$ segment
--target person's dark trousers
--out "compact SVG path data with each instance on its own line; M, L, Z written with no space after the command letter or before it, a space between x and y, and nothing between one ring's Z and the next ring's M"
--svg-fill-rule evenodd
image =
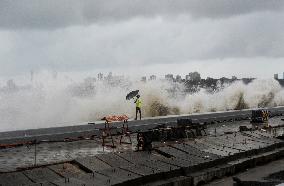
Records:
M136 115L135 120L137 120L137 115L139 111L140 117L140 121L141 119L141 108L137 107L136 108Z

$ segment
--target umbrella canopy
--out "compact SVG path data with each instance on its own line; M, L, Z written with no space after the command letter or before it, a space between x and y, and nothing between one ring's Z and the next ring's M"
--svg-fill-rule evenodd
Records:
M134 90L136 91L131 91L131 92L127 94L126 99L129 100L133 98L137 95L138 95L139 91L140 90Z

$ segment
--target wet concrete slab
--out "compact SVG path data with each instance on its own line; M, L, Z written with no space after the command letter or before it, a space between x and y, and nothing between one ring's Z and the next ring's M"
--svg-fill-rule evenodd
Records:
M88 173L80 169L76 164L68 163L70 162L66 163L51 165L46 167L48 168L55 172L59 175L65 178L76 177L80 176L81 175L85 175Z
M78 158L73 161L78 165L76 166L78 166L82 169L88 172L96 172L100 170L112 168L110 165L98 159L97 157L93 156L94 157L90 157Z
M104 162L112 167L120 167L129 166L133 165L133 163L117 155L117 153L107 153L109 154L104 154L96 155L96 157L100 160Z
M42 182L40 183L35 183L28 186L54 186L54 184L50 182Z
M194 166L190 168L192 169L190 170L195 169L193 170L204 168L204 167L208 168L214 166L215 166L218 164L224 163L224 158L221 156L214 154L202 151L192 147L193 146L188 145L184 143L182 144L180 144L172 145L176 148L186 152L193 156L197 157L202 158L202 161L198 161L200 162L197 164L193 163Z
M125 158L126 160L138 165L147 167L151 169L154 174L160 173L173 171L178 170L181 168L173 164L168 163L168 162L172 162L172 159L166 158L160 155L157 155L153 153L145 152L126 152L124 153L117 154L121 157Z
M64 161L70 161L77 157L82 157L93 156L97 154L107 153L113 149L105 148L101 147L99 144L92 140L82 140L80 141L70 142L48 143L37 144L36 149L36 154L35 151L35 146L33 145L23 146L14 148L0 149L0 172L5 172L14 171L18 168L23 168L30 167L35 165L43 165L61 162ZM36 155L36 161L34 160Z
M219 147L220 148L221 148L230 153L230 155L232 155L240 153L247 151L252 150L252 146L251 148L248 143L243 142L239 143L235 141L226 140L222 139L214 139L214 143L213 144Z
M194 148L194 147L189 145L185 143L181 143L183 144L179 144L171 145L174 147L180 150L188 153L201 158L206 159L212 159L210 160L218 159L221 157L215 154L205 152L200 150L201 149Z
M153 173L153 169L149 167L143 166L144 165L132 164L134 165L122 166L118 167L124 170L128 170L126 171L132 172L136 174L141 176L145 176L152 175Z
M192 142L189 144L205 152L207 152L218 155L224 157L230 156L236 154L240 152L241 151L237 150L223 146L215 142L204 139L198 139L200 140L195 140L195 141L193 144Z
M43 165L47 164L54 163L71 160L78 157L95 156L93 155L104 153L108 153L114 149L105 148L101 147L101 140L83 140L71 142L43 143L37 145L37 165ZM34 159L35 154L34 151L34 144L15 148L0 149L0 172L5 172L14 171L20 168L32 166L35 164ZM271 138L271 140L266 140L268 139L264 136L268 133L266 132L253 131L255 132L244 132L243 134L248 133L239 137L241 135L239 133L237 137L232 137L230 134L228 141L236 140L239 143L233 143L236 149L241 150L250 149L254 149L254 146L263 147L263 143L268 144L276 143L278 139ZM208 130L212 130L212 127L217 126L219 135L216 135L223 139L222 136L227 129L236 130L239 128L235 126L244 125L242 124L246 123L250 125L249 121L239 121L235 122L226 124L226 127L222 127L223 123L219 124L210 125ZM207 148L207 152L214 152L218 154L223 156L227 154L226 149L220 149L219 145L213 144L210 146L213 148ZM135 143L131 146L118 145L117 151L123 151L134 147ZM283 122L279 117L277 118L273 118L273 123L276 125L277 122ZM246 144L242 144L244 138L249 139ZM250 140L251 139L250 135L254 135L253 141ZM225 144L230 148L231 143ZM250 145L250 141L253 143L253 146ZM7 157L13 157L11 158L5 158ZM260 133L261 135L257 134Z
M111 181L110 177L105 176L95 172L94 173L78 174L73 177L67 177L63 179L55 180L51 181L52 184L57 185L68 185L66 186L73 185L78 185L93 186L97 186L112 185L118 182L111 182ZM112 181L114 181L113 179Z
M85 181L74 178L70 178L66 180L58 180L52 181L52 185L55 186L53 185L58 186L77 186L81 185L82 186L82 185L87 186L97 186L104 185L101 182L95 181L91 183L89 183Z
M239 132L241 133L231 134L230 134L218 137L215 141L221 143L225 144L227 146L231 146L237 144L242 144L244 148L244 150L254 149L263 148L273 144L281 142L280 140L269 138L257 138L253 136L245 135L246 134ZM240 146L239 148L241 148Z
M180 175L180 174L185 171L182 169L187 168L186 164L187 165L189 166L188 161L182 160L183 159L171 158L167 158L160 155L154 153L142 152L128 152L124 154L122 153L118 155L130 161L135 162L135 165L131 167L122 167L122 169L125 169L129 171L134 172L144 177L138 179L139 183L145 183L150 182L155 180L164 179L175 176L176 175ZM136 166L138 169L134 170Z
M179 167L179 171L185 172L190 171L195 164L194 162L188 160L172 157L173 158L161 159L160 161L167 164L174 166Z
M142 176L124 169L116 168L112 168L108 169L104 169L97 172L104 175L107 175L111 184L125 183L129 182L130 183L131 181L142 177Z
M117 185L121 183L121 180L114 179L107 177L103 177L103 178L99 175L95 173L91 175L86 175L82 177L76 178L72 178L74 177L64 180L58 180L52 181L52 185L53 184L57 186L95 186L104 186Z
M157 148L158 151L163 154L170 155L171 157L175 157L176 159L185 160L186 163L184 165L189 167L190 166L196 165L199 164L206 162L206 159L198 157L193 155L169 146L165 146L167 147L163 147Z
M24 172L22 173L35 183L44 183L44 182L56 180L63 179L63 178L51 170L47 168L43 167L45 168L36 168L29 170L22 171Z
M224 175L237 168L241 168L246 164L256 164L262 161L271 161L280 157L284 152L281 148L284 142L275 138L269 134L263 133L263 131L226 133L220 129L220 134L204 136L196 139L185 139L179 142L174 142L164 143L156 142L153 152L133 152L129 146L113 152L109 151L102 151L99 141L89 140L84 140L66 143L60 142L48 144L43 143L37 146L38 153L37 162L38 165L47 165L40 168L16 172L18 174L23 174L19 178L36 185L44 184L63 185L74 185L78 184L93 185L104 185L127 184L134 185L140 183L148 183L157 180L174 180L185 175L184 179L195 174L196 171L205 170L197 175L199 179L212 171L212 178L217 175ZM19 148L10 148L0 150L0 161L3 165L0 164L0 171L14 171L23 164L23 160L27 161L26 165L30 166L34 164L34 146L24 146ZM0 177L6 174L0 173ZM22 152L26 152L23 156ZM12 157L10 161L8 157ZM2 180L0 178L0 185Z
M284 159L279 159L281 160L277 160L264 165L260 165L253 168L248 169L245 171L237 174L233 176L236 177L243 181L253 181L255 182L260 181L260 182L264 181L266 182L271 181L275 181L275 179L272 179L268 177L273 174L279 172L284 171ZM232 176L228 176L228 177L221 178L213 181L205 185L206 186L216 186L233 185L234 183ZM277 179L278 181L280 180L278 179ZM262 183L257 183L260 184Z
M229 155L233 155L241 152L241 150L239 149L237 149L231 144L226 143L225 141L214 137L215 138L209 138L203 139L205 140L201 142L206 144L214 146L218 149L221 149L227 152L228 152Z
M201 154L193 154L192 150L190 155L190 153L185 153L186 155L179 153L174 153L176 152L169 148L159 148L159 151L165 153L173 155L175 155L175 157L171 158L171 160L166 161L167 163L175 165L181 167L185 175L186 174L187 175L198 170L205 169L212 167L218 165L216 164L224 163L222 158L220 157L222 156L218 156L205 152L206 155L203 157L197 156ZM212 155L212 157L217 157L219 158L211 159L210 160L210 155Z
M250 137L244 136L237 134L231 134L227 135L221 136L215 139L216 143L221 144L219 145L224 145L231 148L242 151L247 151L253 149L253 147L257 148L260 146L263 147L267 144L261 142L257 142L253 139ZM252 145L253 142L253 146Z
M21 172L16 172L12 173L8 173L0 174L0 185L5 186L16 186L29 185L33 183L32 181Z
M259 141L265 141L265 142L270 144L274 143L278 143L282 141L276 138L277 136L275 133L274 135L272 130L274 130L278 131L280 129L269 129L272 131L261 131L261 130L246 132L242 132L243 135L249 136L254 138ZM280 130L282 129L281 127Z
M222 149L221 149L218 147L211 145L210 146L205 144L201 142L199 141L201 140L195 140L194 142L190 141L192 142L185 142L185 144L197 149L206 153L214 154L223 158L224 157L228 156L229 153Z
M194 177L193 181L197 183L205 177L210 180L216 176L221 176L243 167L245 165L255 164L262 161L270 161L284 154L284 150L279 149L277 153L277 149L272 152L262 153L258 155L254 155L254 158L246 157L245 154L240 154L239 161L231 159L224 161L226 157L231 157L235 154L228 153L228 149L233 149L231 145L226 145L229 147L222 147L223 143L231 143L236 137L241 141L242 134L238 134L234 137L231 133L227 136L208 136L190 141L185 141L181 143L171 143L155 148L157 150L150 152L137 152L129 151L117 152L92 156L77 158L73 161L49 166L42 168L38 168L22 171L23 175L36 185L40 184L47 185L51 183L55 185L74 185L78 184L93 185L107 185L126 184L131 185L139 183L144 183L155 182L155 180L173 180L185 175L190 177ZM267 146L273 145L269 139L257 139L257 143L263 143ZM256 140L252 137L244 136L253 144ZM220 160L218 166L213 164L214 161ZM207 150L214 150L220 153L211 153ZM225 156L217 155L221 153L227 153ZM197 172L201 170L205 171Z
M92 173L83 174L79 174L73 177L68 177L67 180L68 182L68 178L76 178L78 180L82 181L88 185L88 184L101 185L110 185L110 177L96 172L92 172Z
M279 140L271 136L266 136L262 135L266 133L261 132L260 130L255 130L257 131L253 131L249 133L247 132L242 132L238 135L242 135L243 138L251 138L252 141L257 142L268 144L270 145L271 144L278 143L282 141L280 140ZM267 132L266 134L268 134Z
M105 163L109 165L114 168L119 168L129 172L135 173L135 174L144 176L149 175L153 173L153 169L150 168L145 166L134 163L130 161L123 157L123 153L119 152L116 152L114 153L105 154L101 155L97 155L96 157Z

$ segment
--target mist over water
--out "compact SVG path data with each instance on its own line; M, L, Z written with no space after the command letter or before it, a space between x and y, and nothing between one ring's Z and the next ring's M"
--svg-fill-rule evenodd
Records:
M139 89L143 104L142 111L143 117L149 117L162 115L183 114L187 114L199 112L208 112L250 108L280 106L284 106L284 89L280 86L278 82L272 79L262 80L255 80L251 83L246 85L239 81L229 85L219 85L217 89L213 92L206 89L201 89L195 93L187 93L184 84L158 80L143 82L129 78L115 77L99 81L92 78L81 78L65 75L43 72L36 75L33 81L28 81L19 85L10 81L7 85L1 82L0 89L0 131L4 131L35 128L41 128L81 124L90 121L96 121L107 115L120 114L125 114L132 118L135 116L135 105L132 100L129 101L125 99L126 94L133 90Z

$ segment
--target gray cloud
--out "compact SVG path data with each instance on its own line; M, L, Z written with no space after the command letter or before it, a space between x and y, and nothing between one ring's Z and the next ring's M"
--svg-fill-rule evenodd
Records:
M0 28L5 29L53 29L76 25L88 25L94 23L105 23L109 21L126 20L136 17L146 17L163 15L167 16L184 14L188 14L193 17L204 18L227 18L235 15L239 15L262 11L282 11L284 6L284 1L278 0L194 0L106 0L86 0L82 1L74 0L50 0L46 1L32 0L23 0L19 1L1 0L0 3Z
M223 19L215 20L205 19L195 20L188 16L178 16L173 19L165 19L160 17L156 17L151 19L139 18L123 22L108 24L95 24L88 26L79 26L53 30L34 30L0 31L0 44L1 69L0 74L13 73L28 71L32 69L43 69L50 68L58 70L81 70L118 68L119 67L124 68L132 66L138 66L160 64L178 64L197 61L219 61L225 59L233 59L244 58L248 61L262 57L271 61L284 57L284 13L274 12L259 12L252 14L233 17L229 19Z
M262 59L262 65L271 62L274 66L268 68L277 70L277 65L284 57L284 20L283 1L269 0L248 1L242 0L163 0L146 0L142 1L134 0L88 0L84 1L66 0L57 1L53 0L45 1L31 0L13 1L1 0L0 5L0 76L20 74L39 69L54 69L58 71L82 71L98 69L128 69L147 66L148 70L153 67L156 72L162 65L169 66L187 64L199 64L204 68L213 64L233 64L245 64L250 60L259 65L258 59ZM263 72L264 67L259 66L259 71ZM242 63L237 63L239 59ZM169 72L173 69L169 68Z

